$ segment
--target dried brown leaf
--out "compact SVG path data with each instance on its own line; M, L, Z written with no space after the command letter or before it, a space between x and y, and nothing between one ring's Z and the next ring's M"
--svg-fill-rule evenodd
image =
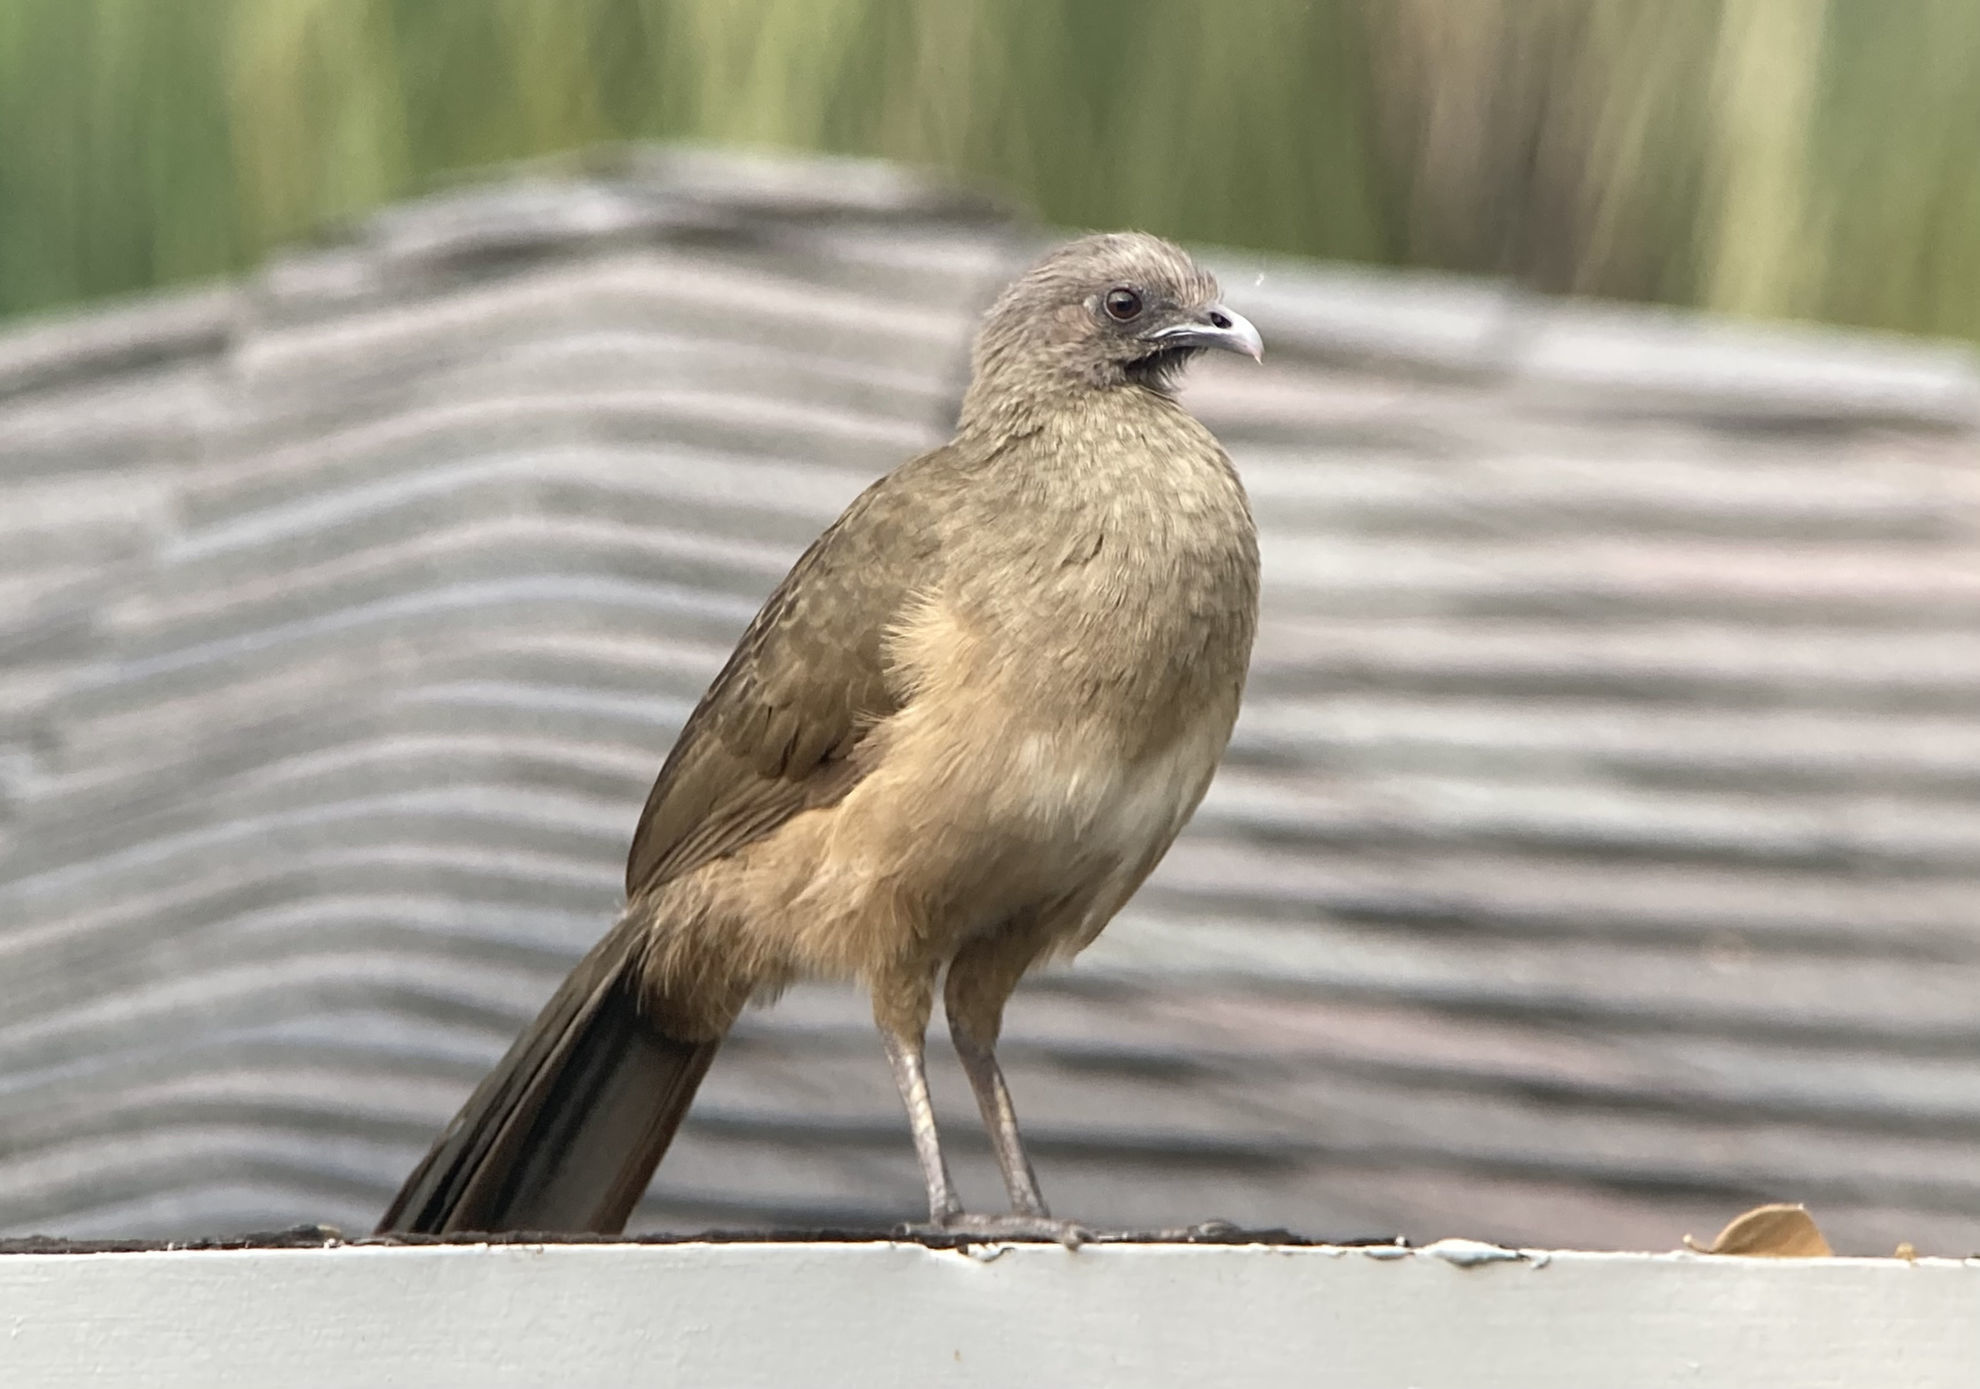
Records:
M1738 1216L1724 1227L1709 1246L1702 1248L1689 1236L1685 1236L1686 1247L1710 1254L1751 1257L1803 1258L1832 1256L1833 1251L1804 1206L1791 1203L1777 1203L1756 1207Z

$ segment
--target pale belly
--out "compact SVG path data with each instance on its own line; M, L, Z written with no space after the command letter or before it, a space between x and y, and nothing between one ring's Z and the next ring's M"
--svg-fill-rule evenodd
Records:
M930 699L890 722L878 766L835 807L799 816L736 862L731 880L750 902L737 916L793 951L788 964L798 974L858 977L873 968L875 941L894 941L937 964L968 941L1020 918L1047 916L1059 951L1075 950L1089 942L1167 848L1199 802L1228 738L1231 716L1221 708L1204 711L1156 750L1129 762L1114 754L1119 742L1086 729L1011 734L1013 722L979 705L964 710Z
M1019 836L1029 838L1045 856L1136 861L1174 838L1202 795L1228 738L1228 724L1213 712L1207 712L1167 744L1129 763L1111 749L1079 735L1032 734L1020 739L1009 760L1007 783L996 789Z

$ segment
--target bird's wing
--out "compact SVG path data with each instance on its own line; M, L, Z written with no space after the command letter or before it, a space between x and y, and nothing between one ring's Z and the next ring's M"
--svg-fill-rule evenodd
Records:
M657 778L633 837L626 878L629 899L765 836L801 810L835 803L865 772L854 753L870 728L900 708L900 695L887 684L883 648L888 628L915 594L933 582L940 559L927 478L915 486L901 486L911 474L943 470L945 449L916 460L874 484L806 551L760 610L687 723Z

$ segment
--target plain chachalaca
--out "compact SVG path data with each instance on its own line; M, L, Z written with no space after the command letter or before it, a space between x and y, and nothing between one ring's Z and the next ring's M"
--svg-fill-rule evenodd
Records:
M1259 559L1246 497L1225 451L1172 394L1181 368L1205 348L1262 355L1256 329L1220 303L1216 282L1172 244L1134 233L1089 236L1054 250L1001 294L981 328L955 438L872 484L802 556L753 620L667 756L631 843L625 911L473 1095L393 1201L380 1232L620 1231L739 1010L805 976L862 982L911 1125L935 1228L1016 1237L1077 1238L1077 1228L1051 1218L1025 1153L995 1050L1006 1000L1028 968L1087 946L1158 862L1203 796L1236 718L1256 621ZM1009 1216L965 1215L941 1155L923 1067L924 1037L940 978L953 1040L974 1090L1013 1206Z

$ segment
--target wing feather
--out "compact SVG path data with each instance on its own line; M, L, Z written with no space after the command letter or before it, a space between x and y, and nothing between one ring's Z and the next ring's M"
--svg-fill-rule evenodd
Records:
M954 470L946 448L915 460L872 485L808 549L764 604L682 730L652 789L632 841L626 879L629 899L765 836L800 811L835 803L865 771L856 754L868 731L899 709L903 694L890 684L884 658L885 632L915 594L937 581L940 557L930 504L944 489L924 475Z

